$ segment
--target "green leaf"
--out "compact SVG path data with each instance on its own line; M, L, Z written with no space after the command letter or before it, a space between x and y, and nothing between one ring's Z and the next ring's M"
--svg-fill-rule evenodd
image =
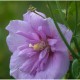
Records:
M80 61L79 61L76 59L75 59L72 64L72 73L73 77L78 79L79 77L80 79Z
M68 27L69 27L65 18L67 17L65 17L66 13L66 9L62 9L59 2L57 0L56 2L57 8L59 12L59 14L64 24ZM64 13L64 14L63 15L63 13Z

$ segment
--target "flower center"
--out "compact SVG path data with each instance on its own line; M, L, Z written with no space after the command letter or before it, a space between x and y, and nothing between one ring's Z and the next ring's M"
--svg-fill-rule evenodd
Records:
M44 49L47 45L44 41L39 42L41 43L37 43L33 45L31 44L29 44L29 47L32 47L34 50L39 51Z

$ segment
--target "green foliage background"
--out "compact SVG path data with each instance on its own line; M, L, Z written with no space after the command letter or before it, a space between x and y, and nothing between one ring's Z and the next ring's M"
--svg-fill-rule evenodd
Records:
M5 29L5 27L9 24L10 20L21 19L23 19L23 14L27 12L28 7L31 5L37 8L37 10L44 13L44 15L45 13L47 17L51 17L51 15L47 6L47 2L45 1L40 2L42 1L0 1L0 79L12 78L11 76L10 78L9 71L9 67L10 57L12 53L9 51L6 43L6 38L8 34L8 33ZM67 21L68 25L67 27L71 29L73 32L75 29L75 24L76 26L75 21L75 16L76 18L75 13L75 3L73 2L69 2L63 1L65 2L59 2L61 9L61 16L58 10L57 5L55 1L53 1L52 0L51 5L53 9L54 14L57 21L63 24L64 24L63 20L62 20L63 17L64 21ZM78 3L78 22L77 26L78 24L77 33L78 37L77 37L78 39L79 44L80 42L80 18L79 13L80 15L80 8L79 10L80 6L80 2L76 2ZM66 11L67 9L67 13L66 15ZM62 18L61 17L62 14Z

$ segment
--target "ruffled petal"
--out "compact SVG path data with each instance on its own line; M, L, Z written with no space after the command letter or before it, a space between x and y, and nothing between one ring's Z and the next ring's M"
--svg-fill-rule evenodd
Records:
M19 45L18 50L20 50L20 51L25 49L29 47L29 45L28 44L24 44L20 46Z
M38 27L41 26L43 27L43 31L46 35L50 36L49 26L48 25L47 19L44 14L41 13L36 11L36 12L39 13L40 15L34 13L34 12L27 12L26 14L23 15L25 21L27 21L31 26L35 32L38 32ZM42 18L41 16L43 16ZM45 17L44 19L43 17ZM40 16L40 15L42 15Z
M27 60L25 58L21 59L22 58L18 57L19 50L17 50L17 52L16 50L12 56L11 55L10 64L10 75L14 77L14 78L18 78L19 74L19 67Z
M30 23L31 27L35 28L35 29L39 26L43 25L43 24L45 20L45 19L40 16L39 15L34 13L35 12L29 12L31 11L27 12L27 13L23 15L25 21L29 23ZM40 14L40 13L36 11L36 12Z
M43 17L46 18L45 14L41 13L41 12L35 11L36 13L32 12L29 11L23 15L23 19L24 19L24 21L27 21L30 22L31 19L35 22L37 23L38 22L38 20L40 20L43 19ZM38 13L37 15L36 13ZM43 16L43 17L40 17ZM40 16L40 15L42 15ZM37 20L37 19L39 19ZM38 15L39 14L39 15ZM37 22L36 21L37 21Z
M57 42L55 46L55 49L54 48L54 46L51 46L52 51L54 52L54 50L56 51L60 51L63 52L67 51L67 48L65 44L59 34L57 30L53 20L50 18L46 19L48 20L48 22L51 34L53 37L53 38L57 40ZM68 44L69 42L69 45L72 37L72 31L68 29L63 25L58 23L59 27L64 35L64 36L67 40Z
M31 70L35 62L37 61L38 57L36 54L34 57L33 55L33 57L26 60L20 68L21 71L27 73L25 74L30 74L31 72Z
M32 32L25 33L21 31L17 31L16 34L18 34L26 38L37 41L41 41L40 40L37 34Z
M31 70L32 71L30 72L35 74L40 71L44 69L45 68L44 64L45 65L48 59L48 55L47 50L49 49L45 48L42 52L41 50L39 57L33 66Z
M64 36L69 44L70 44L70 43L72 36L72 31L66 28L66 26L62 24L58 23L58 24L60 28L63 33Z
M60 38L60 36L55 25L53 20L51 18L47 18L47 19L49 26L51 34L51 36L52 34L54 38ZM67 28L65 25L58 23L58 25L64 35L64 36L67 40L69 44L70 44L70 43L72 36L72 31L68 29Z
M33 79L35 77L27 73L20 71L18 71L19 77L18 75L17 79Z
M38 30L38 32L37 32L41 39L45 41L47 39L46 35L43 30L41 25L40 27L39 25Z
M47 40L49 45L52 46L53 46L57 43L57 39L49 39Z
M10 51L13 52L20 46L24 44L28 45L27 41L26 43L26 38L23 37L19 35L12 33L11 33L7 36L6 41Z
M31 31L32 32L33 31L31 27L27 22L19 20L14 20L10 21L10 22L6 28L6 30L10 31L8 32L13 32L14 33L18 31L28 32Z
M37 61L38 58L37 55L36 55L31 58L24 57L20 57L19 54L20 51L18 50L17 49L11 57L10 62L10 75L17 79L20 79L24 77L25 79L28 78L28 74L30 77L30 73L31 69L36 61ZM25 74L27 77L21 75ZM32 74L31 77L33 77Z
M60 52L66 52L67 51L67 47L64 42L60 39L57 39L57 43L55 45L55 51ZM51 46L51 50L53 48L54 51L54 46Z
M55 39L57 37L59 37L59 34L56 27L54 22L53 19L49 18L47 18L47 20L49 27L50 32L50 36Z
M11 58L10 71L11 75L18 79L32 79L30 78L37 79L59 79L63 77L66 73L69 67L69 61L68 54L64 53L55 53L54 55L50 57L48 62L46 63L48 63L46 67L45 66L46 70L38 72L35 76L33 76L28 73L26 73L26 71L26 70L24 70L25 72L23 72L22 70L28 68L27 67L29 68L29 66L27 66L23 68L20 70L21 69L17 69L21 66L22 63L23 65L24 59L21 59L21 60L17 57L18 58L14 58L17 56L13 55ZM27 69L28 70L29 70L31 69ZM23 75L24 74L26 75Z
M23 57L29 58L37 54L38 53L34 51L33 48L28 48L24 49L20 51L18 56Z
M46 67L47 67L45 71L42 71L36 74L35 78L38 79L59 79L63 77L67 72L69 67L69 62L68 53L54 53L53 57L52 55L51 57Z

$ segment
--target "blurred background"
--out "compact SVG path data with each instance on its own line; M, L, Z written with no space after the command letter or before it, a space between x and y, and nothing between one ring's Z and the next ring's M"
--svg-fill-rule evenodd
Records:
M40 2L42 1L0 1L0 79L9 79L13 77L10 77L9 73L10 71L9 72L9 67L10 57L12 53L10 52L7 46L6 42L6 38L8 34L8 31L5 30L5 28L9 23L11 20L23 19L23 14L27 12L27 10L29 7L31 5L37 8L37 10L44 13L44 15L45 13L47 17L51 17L51 15L47 5L47 2L45 1ZM69 28L73 31L74 31L75 25L75 6L74 4L76 3L72 2L68 2L64 1L65 2L58 2L60 3L61 13L60 15L59 10L59 6L57 6L56 2L52 1L51 3L52 9L54 13L56 20L61 23L64 24L64 21L62 19L63 16L63 19L67 21L68 25L68 29ZM77 35L79 35L80 29L80 17L79 15L78 17L78 24ZM80 12L79 6L80 8L80 2L76 2L78 3L78 16L79 14ZM80 44L80 37L78 37L78 40Z

